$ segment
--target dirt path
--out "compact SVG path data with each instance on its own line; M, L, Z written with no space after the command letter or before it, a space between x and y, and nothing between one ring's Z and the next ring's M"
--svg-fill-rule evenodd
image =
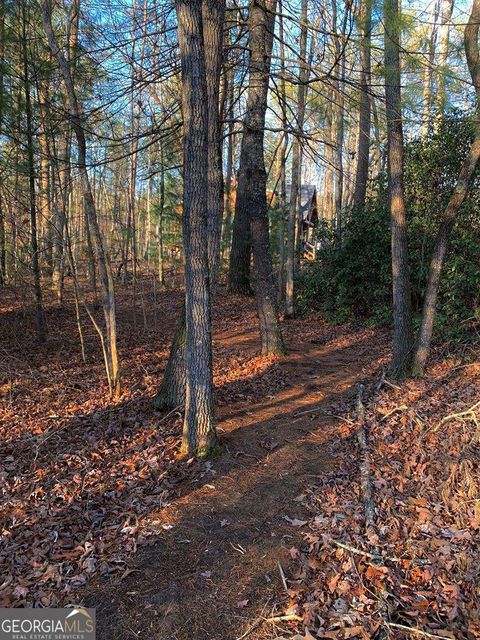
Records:
M301 544L301 528L287 520L301 519L306 515L296 498L310 486L321 481L323 472L335 465L335 447L342 435L341 421L328 414L350 401L354 383L374 373L378 352L374 340L352 335L341 341L328 338L298 342L298 327L287 326L289 354L278 366L288 383L276 395L224 405L217 414L225 450L221 456L205 464L204 472L182 485L180 497L159 513L158 537L154 545L138 554L133 571L121 581L98 581L86 601L97 608L98 640L125 640L133 638L148 640L234 640L247 631L258 617L282 614L288 604L278 569L280 561L288 577L292 548ZM216 333L216 343L222 348L241 343L243 349L254 351L259 348L255 329L241 325L237 329ZM281 627L272 628L272 623L261 623L247 637L252 640L280 635Z

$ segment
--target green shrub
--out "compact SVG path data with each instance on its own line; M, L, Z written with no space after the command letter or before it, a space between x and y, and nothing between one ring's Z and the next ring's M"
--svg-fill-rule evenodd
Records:
M388 202L384 175L380 181L376 194L370 196L365 210L352 210L344 224L344 233L341 247L336 246L333 240L321 230L322 246L316 262L308 264L299 274L297 280L297 305L300 312L313 308L323 315L336 321L358 319L385 326L391 322L391 302L390 237ZM409 250L413 308L417 321L421 311L432 249L440 217L448 201L461 165L472 138L472 123L460 114L454 112L442 125L436 133L423 140L416 140L406 145L405 164L405 192L407 208ZM439 296L436 335L446 339L463 339L479 321L480 257L480 182L478 174L452 233L451 243L442 274Z

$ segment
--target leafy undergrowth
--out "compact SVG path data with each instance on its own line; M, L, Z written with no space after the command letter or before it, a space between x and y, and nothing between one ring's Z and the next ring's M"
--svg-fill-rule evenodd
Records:
M386 385L379 391L371 387L367 407L372 487L376 510L376 531L365 536L364 494L359 469L360 452L355 435L358 425L356 413L346 416L351 422L352 438L338 450L338 466L318 485L309 489L303 500L313 514L305 527L305 547L291 550L297 572L289 585L290 613L303 616L306 628L319 638L389 638L432 637L471 639L480 637L480 566L478 554L480 539L480 364L439 358L424 379L404 382L401 387Z

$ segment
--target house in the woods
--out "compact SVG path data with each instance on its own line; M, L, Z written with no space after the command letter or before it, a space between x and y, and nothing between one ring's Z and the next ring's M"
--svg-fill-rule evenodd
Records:
M315 259L316 247L314 239L315 231L318 224L318 216L317 193L315 185L307 184L301 185L300 198L300 233L304 256L309 259ZM286 189L286 202L290 202L291 187L289 184Z

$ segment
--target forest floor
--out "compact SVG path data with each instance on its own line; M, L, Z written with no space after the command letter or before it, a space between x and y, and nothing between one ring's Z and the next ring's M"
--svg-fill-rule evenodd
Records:
M116 403L108 398L97 335L84 319L86 364L82 360L72 303L47 305L48 340L44 346L34 342L34 314L13 291L2 300L0 331L2 441L0 483L2 493L0 555L0 605L5 606L57 606L78 601L97 608L98 640L144 638L159 640L227 640L287 637L299 630L306 639L305 624L319 638L372 638L381 626L394 638L410 637L401 626L446 638L479 638L478 550L480 521L478 470L480 430L478 420L480 369L472 348L438 349L426 378L394 386L387 380L379 391L375 386L389 357L387 332L350 326L334 327L318 319L303 318L282 323L289 354L283 358L261 358L254 302L219 293L214 316L214 349L217 416L223 452L211 461L178 460L181 414L153 412L151 401L163 371L182 295L180 290L153 291L149 280L141 280L134 300L131 288L118 291L118 307L124 392ZM359 448L356 441L355 384L365 383L372 481L377 510L377 535L365 536Z

